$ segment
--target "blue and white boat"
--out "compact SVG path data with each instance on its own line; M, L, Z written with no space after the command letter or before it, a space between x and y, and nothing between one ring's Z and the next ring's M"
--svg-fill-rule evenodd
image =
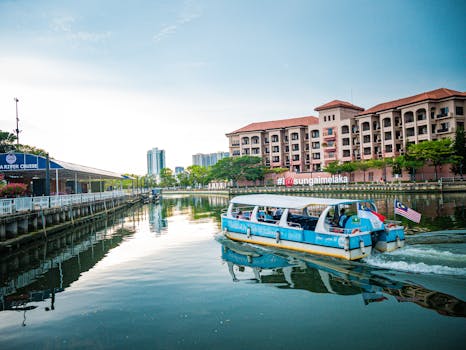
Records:
M222 229L226 237L233 240L334 257L350 260L357 260L369 256L374 249L383 252L395 250L404 246L405 240L404 228L396 221L388 221L380 214L372 200L335 199L263 194L237 196L231 199L226 213L222 214Z

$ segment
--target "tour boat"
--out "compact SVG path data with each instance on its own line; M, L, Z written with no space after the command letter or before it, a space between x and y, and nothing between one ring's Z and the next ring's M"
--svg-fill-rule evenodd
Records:
M221 214L222 229L228 239L232 240L299 251L351 260L357 260L369 256L375 249L382 252L392 251L404 246L405 240L404 228L399 222L386 220L384 216L377 212L375 204L370 200L337 199L265 194L235 196L231 199L226 213Z

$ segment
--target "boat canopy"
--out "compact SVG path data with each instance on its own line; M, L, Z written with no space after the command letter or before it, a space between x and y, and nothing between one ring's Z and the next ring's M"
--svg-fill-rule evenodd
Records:
M254 206L259 206L294 209L302 209L311 205L322 205L331 206L343 204L348 204L362 202L370 202L370 200L337 199L310 197L303 197L282 195L262 194L256 194L252 195L244 195L233 197L230 201L230 203Z

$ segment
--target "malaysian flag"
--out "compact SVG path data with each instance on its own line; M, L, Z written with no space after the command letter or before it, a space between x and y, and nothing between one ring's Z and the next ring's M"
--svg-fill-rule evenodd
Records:
M414 222L419 223L421 218L421 214L418 212L408 207L402 203L395 199L394 206L395 210L395 214L398 214Z

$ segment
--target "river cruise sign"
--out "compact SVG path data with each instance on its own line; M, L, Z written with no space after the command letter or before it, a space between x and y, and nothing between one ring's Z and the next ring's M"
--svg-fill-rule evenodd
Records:
M290 176L286 177L281 177L277 179L276 184L279 186L283 186L290 187L296 185L306 185L311 186L321 184L346 184L349 182L347 176L335 175L329 177L313 177L295 178Z

